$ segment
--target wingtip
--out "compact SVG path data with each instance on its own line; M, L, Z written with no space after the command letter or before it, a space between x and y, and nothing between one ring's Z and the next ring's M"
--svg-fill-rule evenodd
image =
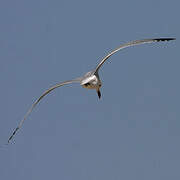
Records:
M19 129L19 127L17 127L13 132L12 134L9 138L7 142L7 144L9 144L16 133Z
M158 42L161 41L167 41L176 40L176 38L155 38L157 39L152 39Z

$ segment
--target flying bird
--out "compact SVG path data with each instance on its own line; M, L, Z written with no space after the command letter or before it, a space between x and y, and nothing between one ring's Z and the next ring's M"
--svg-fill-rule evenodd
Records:
M73 83L80 83L81 86L88 89L95 89L100 100L101 96L101 94L100 89L102 85L102 83L99 76L99 70L101 67L108 59L110 57L117 52L122 49L132 46L140 45L141 44L157 42L164 41L168 41L175 40L175 38L158 38L156 39L147 39L131 41L127 43L123 44L116 49L111 52L100 61L100 62L92 71L88 72L83 76L75 79L62 82L55 85L44 92L32 105L23 118L20 122L16 129L13 132L11 136L10 136L6 145L9 144L9 143L17 132L22 126L24 122L29 115L35 107L41 100L44 97L48 94L55 89L59 87Z

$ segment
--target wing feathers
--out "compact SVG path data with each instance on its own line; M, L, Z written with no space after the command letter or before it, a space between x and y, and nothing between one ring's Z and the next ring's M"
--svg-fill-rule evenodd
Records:
M155 42L166 41L175 40L175 38L158 38L156 39L147 39L139 40L131 41L127 43L123 44L119 47L111 52L105 57L102 59L100 63L99 63L95 69L95 73L96 73L105 61L111 56L115 53L120 50L128 47L142 44Z
M40 101L41 99L55 89L64 85L69 84L75 82L80 82L80 78L76 78L78 79L71 80L56 84L56 85L50 88L46 91L35 101L31 107L27 112L24 117L20 122L18 126L13 132L11 136L9 137L8 142L9 143L17 132L19 130L26 119L30 114L35 107Z

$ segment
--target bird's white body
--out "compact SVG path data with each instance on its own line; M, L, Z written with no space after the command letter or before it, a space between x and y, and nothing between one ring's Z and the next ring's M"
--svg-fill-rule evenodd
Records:
M96 75L92 72L91 71L87 73L86 73L84 77L80 83L81 86L88 89L94 89L98 90L101 86L102 83L101 82L98 75Z

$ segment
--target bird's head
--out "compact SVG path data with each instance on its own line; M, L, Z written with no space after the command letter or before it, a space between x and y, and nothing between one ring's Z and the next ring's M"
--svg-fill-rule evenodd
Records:
M100 88L96 89L96 91L98 95L98 96L100 100L101 96Z

